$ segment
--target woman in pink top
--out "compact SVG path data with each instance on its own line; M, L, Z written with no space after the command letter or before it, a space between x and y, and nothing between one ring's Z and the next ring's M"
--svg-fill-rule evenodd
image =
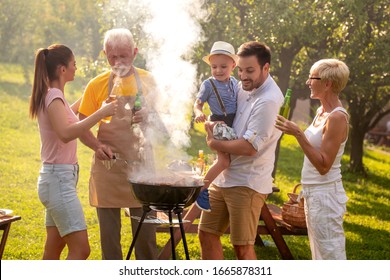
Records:
M66 83L73 80L77 68L74 56L71 50L63 45L52 45L45 49L39 49L36 54L34 80L30 104L30 115L33 119L38 118L41 140L41 154L42 166L38 180L38 189L39 197L46 209L46 229L47 235L44 252L43 259L59 259L64 247L68 245L68 254L67 259L87 259L90 252L85 220L81 205L76 192L76 187L78 179L78 168L76 152L77 148L77 138L89 133L89 129L102 119L115 114L117 103L113 102L103 107L87 118L81 121L77 118L78 102L70 107L64 98L64 87Z

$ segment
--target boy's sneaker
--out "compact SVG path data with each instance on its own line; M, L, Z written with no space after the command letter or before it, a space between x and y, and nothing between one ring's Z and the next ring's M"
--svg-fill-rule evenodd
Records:
M211 210L209 199L209 194L208 189L205 189L200 192L198 197L196 201L195 202L196 206L202 210L208 212L212 211Z

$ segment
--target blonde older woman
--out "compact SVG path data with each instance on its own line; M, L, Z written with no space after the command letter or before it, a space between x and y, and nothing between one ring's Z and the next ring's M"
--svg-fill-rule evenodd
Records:
M305 155L301 176L301 180L305 202L305 209L312 259L346 259L345 244L345 236L343 228L343 217L346 211L346 203L348 199L342 184L340 164L347 139L349 126L348 122L349 116L339 99L339 94L346 86L349 75L349 70L345 63L336 59L322 59L315 63L311 68L309 77L306 83L312 92L310 98L319 100L321 104L312 123L304 132L293 122L278 115L275 126L283 132L295 136Z

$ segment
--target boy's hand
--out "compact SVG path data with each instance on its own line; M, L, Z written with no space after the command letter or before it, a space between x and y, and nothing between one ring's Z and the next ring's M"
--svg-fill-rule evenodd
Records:
M205 130L207 135L206 136L206 141L208 146L210 146L211 141L214 140L213 131L213 126L216 124L212 122L206 122L205 125Z
M194 119L196 123L202 123L206 121L207 119L206 115L202 113L198 114L197 114Z

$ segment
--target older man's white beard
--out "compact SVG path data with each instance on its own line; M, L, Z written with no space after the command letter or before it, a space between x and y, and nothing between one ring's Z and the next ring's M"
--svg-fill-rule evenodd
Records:
M117 76L122 77L129 73L130 69L131 69L131 65L119 64L118 65L112 66L112 72Z

